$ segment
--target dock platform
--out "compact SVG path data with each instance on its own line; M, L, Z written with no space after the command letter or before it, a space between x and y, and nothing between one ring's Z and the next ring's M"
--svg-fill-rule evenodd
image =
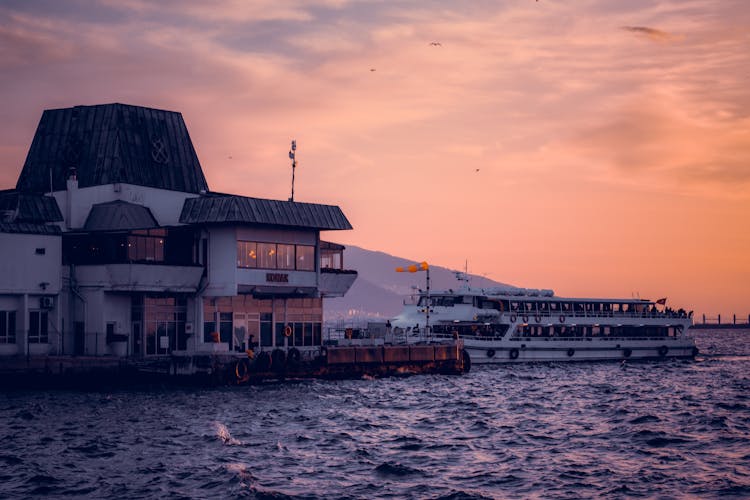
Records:
M443 374L458 375L470 371L470 362L460 339L449 343L413 345L385 345L323 346L315 350L279 349L242 353L173 354L166 356L142 357L41 356L0 358L0 386L5 388L20 387L67 387L126 386L150 384L204 385L209 386L254 384L269 380L286 380L315 378L330 379L401 376L423 374Z

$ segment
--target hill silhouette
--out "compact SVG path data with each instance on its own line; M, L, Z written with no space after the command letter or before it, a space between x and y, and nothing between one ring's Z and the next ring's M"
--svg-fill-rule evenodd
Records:
M402 310L403 300L415 291L412 287L425 288L425 273L397 273L394 268L420 262L415 260L348 245L344 253L344 268L349 269L357 269L359 276L344 298L325 299L324 309L326 321L354 318L380 318L384 320L395 316ZM431 290L444 290L458 287L459 283L456 279L454 270L439 266L430 265ZM510 286L483 277L469 274L471 287L479 287Z

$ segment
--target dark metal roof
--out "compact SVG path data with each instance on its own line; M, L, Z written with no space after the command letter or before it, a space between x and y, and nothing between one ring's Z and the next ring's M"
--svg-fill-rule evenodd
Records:
M320 246L321 250L345 250L346 247L343 245L331 242L321 240L320 242Z
M179 221L186 224L227 223L240 223L285 226L326 230L338 230L353 229L341 209L337 206L264 199L227 195L212 195L186 199Z
M62 232L59 226L53 225L22 223L6 223L0 222L0 233L38 234L39 235L61 235Z
M33 140L17 185L17 190L40 193L49 192L51 183L54 190L65 190L70 169L75 167L80 188L120 182L171 190L196 193L209 190L181 113L115 103L44 111Z
M88 231L115 231L156 228L158 224L149 208L139 205L119 200L93 205L85 222L84 229Z
M13 212L12 216L13 222L26 223L34 223L57 222L62 221L63 217L54 197L35 194L21 193L16 190L5 190L0 192L0 211L5 212Z

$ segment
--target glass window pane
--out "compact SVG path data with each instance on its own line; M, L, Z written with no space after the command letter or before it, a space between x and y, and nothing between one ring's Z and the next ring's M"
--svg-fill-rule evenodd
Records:
M276 269L276 244L270 243L258 243L259 265L260 268L271 269Z
M11 343L15 343L16 337L16 312L11 310L8 314L8 341Z
M294 335L293 333L294 340L294 346L300 346L304 345L303 340L303 323L294 323Z
M298 270L313 271L315 270L314 255L314 247L306 245L297 245L296 252L297 250L297 265L296 267Z
M295 264L295 246L286 244L277 244L277 265L279 269L294 269Z
M309 345L314 345L313 342L313 324L311 323L305 323L304 328L304 345L311 346Z

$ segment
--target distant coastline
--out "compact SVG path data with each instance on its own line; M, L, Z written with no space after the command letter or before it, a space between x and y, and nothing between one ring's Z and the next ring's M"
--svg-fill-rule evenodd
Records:
M745 329L750 330L750 324L746 323L707 323L696 323L690 328L695 329L709 329L713 330L718 329L737 329L735 330Z

